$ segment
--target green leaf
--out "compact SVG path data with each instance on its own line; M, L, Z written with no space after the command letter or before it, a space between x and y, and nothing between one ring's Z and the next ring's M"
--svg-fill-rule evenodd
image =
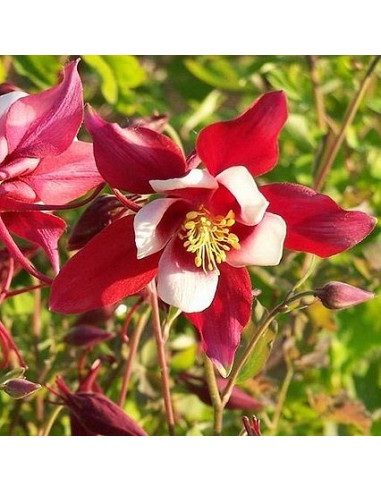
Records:
M113 104L117 101L118 93L118 88L116 80L112 69L109 65L104 59L101 55L82 55L82 59L97 72L101 80L101 90L103 95L107 102Z
M247 380L252 378L262 370L270 354L278 329L278 325L276 321L273 321L258 340L254 349L251 355L243 367L238 377L237 382L242 383ZM252 324L245 333L244 338L246 341L250 339L255 332L255 330ZM238 360L240 354L238 354L235 359Z
M14 67L17 73L29 79L40 89L45 89L54 85L57 81L57 76L62 67L56 56L50 55L14 55L13 58Z
M216 90L212 90L206 97L197 108L185 122L181 130L181 134L185 139L189 133L197 126L204 121L209 117L214 114L223 101L223 97L220 91Z
M212 86L217 88L238 91L244 90L247 83L247 81L239 77L237 73L226 59L216 56L211 57L207 57L200 59L189 58L184 61L186 67L195 77Z
M141 67L137 58L130 55L82 55L83 60L96 71L101 80L101 90L104 97L108 103L115 104L121 99L129 98L131 93L130 89L135 88L144 82L146 75L144 69Z
M0 83L1 83L6 79L7 73L3 62L0 58Z

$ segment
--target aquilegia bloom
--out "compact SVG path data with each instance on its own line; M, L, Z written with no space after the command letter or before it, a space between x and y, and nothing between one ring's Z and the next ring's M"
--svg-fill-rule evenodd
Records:
M64 220L50 214L39 211L35 204L65 204L75 199L102 182L94 161L92 144L76 141L76 136L83 119L83 109L82 86L77 70L77 62L72 62L65 67L62 80L57 86L37 94L29 95L20 91L14 91L0 96L0 237L13 254L17 252L7 231L39 245L44 249L55 270L58 271L58 261L57 242L66 227Z
M346 212L328 197L303 186L284 183L257 187L254 178L269 171L275 166L278 156L278 135L287 117L286 99L283 92L272 92L263 96L241 116L231 121L215 123L202 130L197 138L196 151L187 161L173 141L157 132L144 128L121 128L117 125L108 124L93 112L88 115L86 125L93 137L95 158L100 173L110 186L141 195L150 194L161 195L140 209L135 216L129 215L117 220L96 236L73 258L64 267L53 284L51 308L64 313L76 313L112 303L137 292L157 275L158 295L166 302L181 309L200 332L206 352L224 376L230 370L243 328L251 317L252 289L249 275L245 267L249 265L277 265L281 259L283 247L312 253L325 257L341 252L362 240L374 228L374 220L363 212ZM206 168L197 167L201 162Z

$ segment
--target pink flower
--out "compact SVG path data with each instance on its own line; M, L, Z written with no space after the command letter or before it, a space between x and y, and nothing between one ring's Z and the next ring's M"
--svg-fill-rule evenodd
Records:
M12 91L0 96L0 237L14 256L20 259L20 253L10 237L9 232L38 245L44 249L55 270L58 271L58 261L57 243L66 226L63 220L50 214L39 211L38 203L61 205L70 202L103 181L96 168L91 144L77 141L76 136L83 119L83 104L81 83L77 70L77 62L72 62L65 67L62 80L57 86L37 94L29 95L20 91Z
M252 302L252 288L249 275L245 267L249 265L278 265L284 246L299 251L306 251L325 257L341 252L362 240L374 228L374 220L363 212L346 212L327 196L297 184L279 183L258 187L254 178L271 170L278 159L278 135L287 118L286 99L283 92L272 92L261 97L244 113L234 120L212 124L201 131L192 158L185 159L180 149L166 136L145 128L121 128L117 125L106 123L91 110L85 123L93 137L95 156L100 173L111 186L137 194L160 194L158 198L145 205L134 217L129 215L114 222L96 236L74 257L66 264L52 286L51 309L65 313L75 313L114 303L123 297L136 293L157 275L159 297L166 302L181 309L200 332L205 350L224 376L229 372L243 329L250 317ZM196 168L201 161L206 168Z

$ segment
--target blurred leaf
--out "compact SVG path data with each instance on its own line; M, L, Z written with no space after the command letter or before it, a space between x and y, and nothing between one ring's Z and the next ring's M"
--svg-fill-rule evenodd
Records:
M246 81L240 78L237 73L232 67L228 61L222 57L218 56L214 56L210 57L205 57L196 59L194 58L187 58L184 63L187 68L195 77L212 86L221 89L225 89L235 91L242 91L246 85Z
M38 88L43 89L47 88L53 85L57 82L57 76L63 67L55 55L14 55L13 58L14 67L16 72L32 81Z
M269 356L278 330L278 326L276 321L274 320L259 339L251 355L243 367L236 381L240 383L252 378L262 370ZM244 333L244 340L247 342L255 332L254 326L250 326ZM238 353L235 360L239 359L240 354Z
M210 116L214 114L223 101L223 97L220 91L214 90L208 94L198 107L186 121L183 126L180 132L183 138L186 138L189 133L197 126L204 121Z
M6 79L7 73L3 62L1 58L0 59L0 83L1 83Z
M124 106L131 93L130 89L137 87L145 80L145 71L140 65L138 59L131 55L82 55L83 60L90 66L95 69L101 80L101 91L107 102L114 105L121 98Z

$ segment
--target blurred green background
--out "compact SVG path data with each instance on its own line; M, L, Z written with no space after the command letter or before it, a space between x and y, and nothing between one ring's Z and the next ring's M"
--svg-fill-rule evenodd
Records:
M280 157L278 167L259 181L289 181L311 186L321 163L322 144L328 135L335 136L340 129L347 107L353 99L371 60L370 56L156 56L83 55L79 68L84 88L84 98L107 119L127 126L135 117L166 113L170 116L165 132L182 145L187 153L192 150L197 133L202 127L214 121L235 117L263 93L275 89L285 90L289 103L289 119L280 137ZM253 378L253 372L241 381L242 388L262 402L264 409L257 414L262 420L263 434L294 435L381 435L381 296L376 296L374 300L354 308L334 313L315 303L306 310L296 311L280 318L278 334L265 367ZM379 218L381 214L381 112L381 64L376 69L323 190L346 208L363 210ZM29 365L28 379L52 383L56 374L61 373L74 385L76 377L75 361L79 353L62 343L62 336L73 320L48 313L46 306L47 291L40 302L37 294L29 293L6 301L1 308L3 322L11 330ZM174 401L180 434L200 435L212 433L212 409L202 403L183 386L176 375L183 370L202 370L194 329L180 319L175 325L169 341ZM381 276L381 233L379 225L369 238L348 252L320 262L306 286L319 286L330 280L338 280L379 293ZM149 433L165 434L165 422L161 416L160 389L154 344L148 327L142 341L125 409L143 425ZM59 70L68 59L78 56L18 56L0 56L0 82L8 81L28 92L40 91L56 83ZM38 434L54 410L44 389L30 401L15 402L0 392L0 434ZM279 268L252 268L253 286L262 290L256 310L271 307L300 277L306 262L303 254L287 253ZM121 368L127 349L117 338L96 348L89 358L89 362L99 356L116 358L104 364L100 379L110 398L117 399ZM223 433L237 435L241 429L241 412L226 410ZM63 410L52 428L52 434L69 434L68 416ZM14 281L13 288L25 286L31 280L21 273ZM61 214L71 226L79 215L78 210ZM108 329L117 329L123 324L123 307L112 324ZM33 314L42 302L41 323L37 332ZM63 239L62 258L67 256Z

